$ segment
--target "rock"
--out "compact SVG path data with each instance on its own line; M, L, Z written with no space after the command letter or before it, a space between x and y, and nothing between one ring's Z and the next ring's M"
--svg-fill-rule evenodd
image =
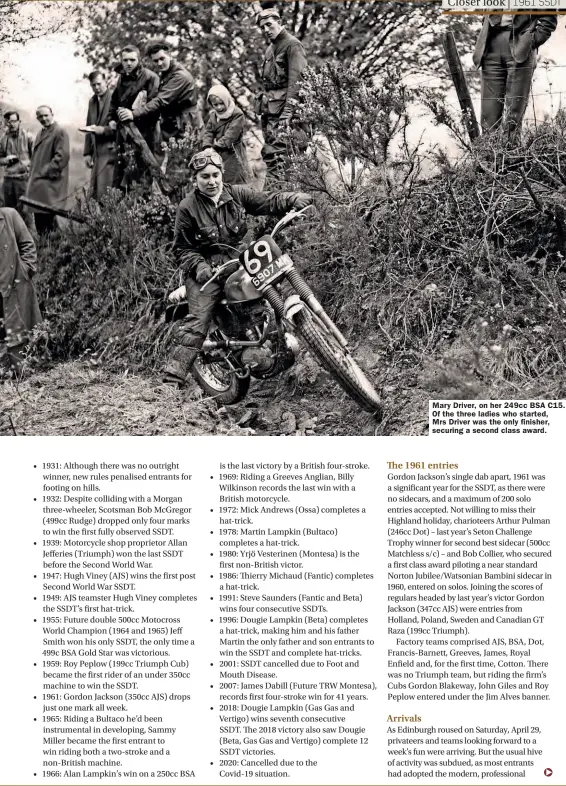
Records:
M298 428L303 431L310 430L314 430L316 426L315 420L309 416L305 417L301 416L298 421Z
M274 425L279 422L283 414L284 406L281 402L272 402L263 408L261 413L262 415L262 419L269 425Z
M361 364L362 368L366 370L374 370L379 368L382 364L382 358L380 352L375 348L380 346L379 344L375 345L366 341L362 344L356 346L354 353L357 362Z
M237 403L239 404L231 405L228 407L221 407L217 412L224 414L230 418L232 422L238 423L240 419L244 418L250 410L246 409L241 403Z
M297 427L297 423L295 415L291 412L285 412L281 419L280 426L280 430L282 434L291 434L295 432Z
M304 354L298 358L289 373L289 379L294 379L301 386L311 386L317 383L321 370L316 362L308 355Z
M257 412L253 409L248 409L238 421L238 426L242 427L246 427L250 425L257 417Z

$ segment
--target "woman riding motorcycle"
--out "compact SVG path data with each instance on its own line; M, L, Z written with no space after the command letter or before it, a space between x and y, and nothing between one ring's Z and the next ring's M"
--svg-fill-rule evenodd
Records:
M174 249L177 261L184 273L189 315L177 323L173 349L165 369L164 382L183 385L206 337L215 305L223 296L223 282L216 279L201 291L204 284L211 279L217 266L236 256L236 249L248 231L246 214L282 216L291 209L301 209L312 203L312 196L299 192L260 192L244 185L228 185L223 183L223 162L221 156L211 148L194 155L188 166L194 177L194 188L178 207L175 226Z

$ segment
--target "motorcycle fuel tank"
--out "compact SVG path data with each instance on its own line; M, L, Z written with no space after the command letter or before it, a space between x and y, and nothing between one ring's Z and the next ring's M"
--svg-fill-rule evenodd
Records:
M228 303L239 303L248 301L261 299L262 295L253 285L250 277L244 269L240 268L229 276L224 285L224 289L225 297Z

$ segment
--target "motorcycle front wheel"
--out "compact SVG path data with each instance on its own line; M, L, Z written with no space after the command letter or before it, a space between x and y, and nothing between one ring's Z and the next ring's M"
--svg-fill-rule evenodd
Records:
M305 308L295 315L295 324L298 332L309 350L318 360L324 369L329 372L348 395L364 410L381 416L382 410L381 399L364 373L350 355L327 330L325 326L319 323L309 310Z
M241 378L219 364L213 363L204 363L199 354L194 363L192 369L192 374L196 382L206 394L221 404L226 405L236 404L246 397L250 384L250 377Z

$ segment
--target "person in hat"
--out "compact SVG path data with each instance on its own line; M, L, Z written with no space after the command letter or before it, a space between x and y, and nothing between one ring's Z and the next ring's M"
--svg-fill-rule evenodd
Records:
M215 268L237 255L233 248L240 245L248 231L246 214L282 216L291 209L300 209L312 203L312 196L299 192L261 192L244 185L226 185L223 180L223 159L215 149L207 149L193 156L188 166L193 178L194 188L178 206L174 234L174 253L185 278L189 315L177 323L173 348L165 369L164 382L183 386L206 337L214 307L222 296L224 280L215 279L202 291L203 286L213 277Z
M531 85L539 48L546 42L557 26L557 16L553 14L532 15L526 14L487 14L485 18L476 45L473 57L474 66L481 69L481 123L484 134L502 128L507 138L511 139L519 133L529 98Z
M224 167L223 179L224 183L233 184L246 182L246 158L245 149L242 141L245 119L242 110L237 106L229 91L222 85L215 85L208 92L207 100L211 108L201 143L204 148L212 147L221 155Z
M2 188L2 193L5 207L12 207L17 209L31 231L33 227L33 220L29 210L20 201L20 197L24 196L26 191L34 142L34 136L22 127L19 112L15 110L7 110L4 114L6 129L5 133L0 137L0 166L5 167Z
M257 23L269 42L263 61L262 70L263 93L259 97L258 102L265 142L262 154L270 173L277 175L279 169L281 156L286 152L286 138L290 130L300 85L300 80L307 64L304 48L299 40L288 32L282 25L280 16L276 8L266 8L257 14Z

